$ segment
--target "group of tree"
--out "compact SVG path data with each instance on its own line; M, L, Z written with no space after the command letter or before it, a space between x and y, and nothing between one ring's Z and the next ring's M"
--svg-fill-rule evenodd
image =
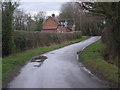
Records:
M119 50L120 42L120 27L119 29L120 22L119 18L120 8L120 2L69 2L65 4L61 7L61 12L59 18L62 19L73 19L75 21L76 29L82 31L83 35L101 35L102 37L102 41L105 45L106 43L105 58L107 58L109 62L114 63L112 62L116 62L117 65L118 63L118 59L120 59L120 48ZM113 61L114 60L116 61Z
M80 5L75 2L68 2L64 4L63 4L61 8L61 12L59 18L62 19L70 19L74 20L75 26L76 26L75 30L78 31L82 31L83 35L100 35L101 31L101 23L102 21L100 17L99 16L95 16L94 14L94 16L89 14L79 6Z
M26 13L22 10L18 9L17 8L14 12L13 16L14 30L21 30L34 31L32 30L40 31L42 27L42 24L45 18L45 12L42 12L42 11L36 14L32 15L30 13Z
M12 22L13 20L13 14L14 10L18 7L18 2L9 2L5 1L7 2L2 2L2 55L8 55L13 52L14 48L14 31Z
M34 15L28 14L23 11L19 9L18 8L20 4L18 3L20 2L14 1L8 0L10 1L3 1L2 4L2 55L5 56L10 54L14 52L14 30L33 30L31 31L36 30L41 30L43 21L45 17L45 13L43 12L39 12L39 13Z
M80 7L81 6L84 9L82 10L87 10L90 14L94 15L101 16L105 21L104 25L102 29L102 42L106 45L105 58L106 56L108 61L117 65L119 65L120 64L119 60L120 62L120 47L119 49L120 43L120 19L119 21L120 17L120 2L84 2L82 3L78 3Z

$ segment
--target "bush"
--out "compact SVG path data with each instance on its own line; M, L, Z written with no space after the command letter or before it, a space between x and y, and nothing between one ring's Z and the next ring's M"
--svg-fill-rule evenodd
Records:
M103 29L102 34L102 41L106 46L104 53L105 57L106 57L108 62L112 64L114 64L118 66L119 64L119 55L120 57L119 53L119 49L120 51L119 47L120 46L119 43L120 45L119 40L118 36L119 38L118 31L118 30L113 28L112 25L111 27L107 27Z
M81 37L81 32L73 32L59 33L55 32L57 33L53 32L52 34L52 32L46 33L47 32L32 31L26 32L28 31L15 31L14 33L15 37L14 35L14 40L15 46L14 44L15 49L14 53L19 52L30 49L38 48L39 47L48 46L56 44L58 44L69 41L76 39L82 38Z

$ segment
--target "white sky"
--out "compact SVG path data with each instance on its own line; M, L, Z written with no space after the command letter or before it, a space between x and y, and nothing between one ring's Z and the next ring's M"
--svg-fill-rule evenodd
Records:
M50 14L54 13L58 15L60 11L60 9L61 5L65 2L21 2L19 8L22 9L27 13L31 13L32 14L42 11L46 12L47 15L52 15Z
M66 2L74 1L72 0L28 0L30 1L26 0L20 0L20 4L19 8L22 9L27 13L35 14L36 13L42 11L46 12L46 16L49 16L53 14L54 12L55 15L59 15L61 5Z
M38 12L42 11L46 12L46 16L49 16L54 13L54 14L59 15L61 5L66 2L68 2L81 1L79 0L20 0L20 4L19 8L23 9L26 13L29 13L34 14ZM120 1L118 0L96 0L99 1ZM83 1L93 1L91 0L81 0Z

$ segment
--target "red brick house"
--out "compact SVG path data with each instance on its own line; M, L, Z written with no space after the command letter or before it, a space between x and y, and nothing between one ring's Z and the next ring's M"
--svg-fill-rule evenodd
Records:
M52 14L52 16L49 16L45 21L43 24L43 28L42 28L41 32L70 32L75 31L75 27L74 22L73 20L57 20L59 19L55 17L55 14Z

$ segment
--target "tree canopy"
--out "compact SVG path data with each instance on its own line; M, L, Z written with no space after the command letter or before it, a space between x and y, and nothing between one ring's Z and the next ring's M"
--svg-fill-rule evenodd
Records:
M10 2L12 1L9 2L5 1L7 2L2 2L2 37L3 35L2 40L3 44L2 42L3 55L8 55L14 51L14 33L12 20L13 18L13 13L15 9L19 6L19 3L17 2Z
M106 46L106 53L108 54L106 54L110 61L111 58L112 59L116 59L118 61L119 58L120 60L120 48L119 50L120 42L120 30L119 32L120 28L119 29L120 21L119 19L120 15L120 2L84 2L80 3L76 2L82 7L82 9L86 10L90 13L95 15L99 15L103 17L104 17L105 22L104 29L102 31L102 40L104 44L105 42Z

